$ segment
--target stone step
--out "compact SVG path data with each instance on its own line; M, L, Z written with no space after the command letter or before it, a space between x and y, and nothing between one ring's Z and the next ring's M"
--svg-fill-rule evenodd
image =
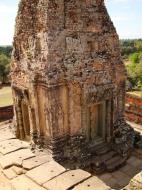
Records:
M100 156L93 156L95 157L91 157L91 159L87 162L89 163L88 166L89 169L87 171L91 172L89 173L93 173L96 174L94 175L99 174L105 171L105 167L104 163L101 158Z
M90 150L92 154L96 154L97 152L98 151L103 148L107 146L106 145L105 143L98 143L100 144L95 145L97 144L91 144L89 147Z
M96 137L94 142L91 143L90 147L99 146L99 145L104 143L105 144L103 139L99 137Z
M90 147L94 150L91 151L94 152L94 156L90 161L90 170L97 174L104 172L107 168L108 171L113 171L121 166L125 163L126 159L126 158L121 157L118 153L112 150L110 144L106 143L102 143L100 144L96 146L94 146Z
M95 146L96 150L97 150L104 147L108 145L107 143L103 142Z
M135 146L137 148L142 149L142 140L141 140L137 142Z
M106 143L102 143L96 146L94 146L94 151L95 151L97 155L101 155L105 154L111 150L110 145Z
M115 156L116 156L117 153L113 151L112 151L108 152L108 153L101 156L101 160L104 162L108 161L109 160Z
M126 160L127 159L118 155L114 156L116 157L113 157L107 161L105 162L107 171L111 172L117 169L123 165L124 163L125 165Z
M101 144L105 142L104 141L102 138L98 137L95 139L94 145L96 146Z
M110 147L108 146L104 146L106 147L103 147L100 149L96 151L97 155L103 155L109 152L110 152Z

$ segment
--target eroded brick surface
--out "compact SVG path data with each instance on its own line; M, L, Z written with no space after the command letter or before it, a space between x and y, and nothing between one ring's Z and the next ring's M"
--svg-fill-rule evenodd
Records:
M126 97L126 106L125 113L126 119L132 122L137 123L141 125L142 125L142 98L135 96L136 95L127 94Z
M128 154L130 149L134 143L134 132L124 119L125 95L125 68L121 57L118 36L109 16L103 0L88 0L78 1L74 0L70 1L58 0L53 1L41 0L29 0L25 1L21 1L16 21L11 67L11 75L15 114L15 131L18 138L32 140L33 145L43 147L49 150L53 158L59 161L67 160L81 165L85 165L87 159L95 155L94 148L88 149L92 144L94 145L99 137L105 144L112 142L112 137L114 144L113 149L123 156Z

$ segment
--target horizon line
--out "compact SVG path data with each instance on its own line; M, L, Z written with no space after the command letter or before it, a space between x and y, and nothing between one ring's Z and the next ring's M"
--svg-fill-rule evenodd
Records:
M142 38L119 38L119 40L142 40ZM4 47L5 45L5 47L12 46L14 45L10 44L2 45L0 43L0 47Z

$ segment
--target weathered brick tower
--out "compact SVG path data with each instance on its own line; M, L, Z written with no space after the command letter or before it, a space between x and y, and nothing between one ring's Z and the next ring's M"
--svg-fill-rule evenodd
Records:
M125 122L123 117L124 111L125 87L125 70L121 59L118 36L105 7L103 0L25 0L21 0L17 17L15 34L14 39L14 47L11 68L12 83L15 113L15 126L17 138L32 140L36 144L43 146L51 152L54 158L62 160L66 158L82 161L94 155L99 155L98 150L105 147L109 147L126 156L133 144L133 131Z

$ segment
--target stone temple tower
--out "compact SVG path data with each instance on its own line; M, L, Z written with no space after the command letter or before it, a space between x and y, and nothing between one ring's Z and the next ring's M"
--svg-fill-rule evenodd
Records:
M21 139L31 140L36 146L36 144L48 149L55 159L60 160L71 159L77 161L86 160L92 156L97 154L97 150L102 147L110 147L118 152L122 155L127 157L129 151L133 146L133 130L126 124L124 119L125 79L125 71L120 52L118 36L108 14L103 0L21 0L17 17L16 22L11 69L12 84L15 115L15 129L17 137Z

